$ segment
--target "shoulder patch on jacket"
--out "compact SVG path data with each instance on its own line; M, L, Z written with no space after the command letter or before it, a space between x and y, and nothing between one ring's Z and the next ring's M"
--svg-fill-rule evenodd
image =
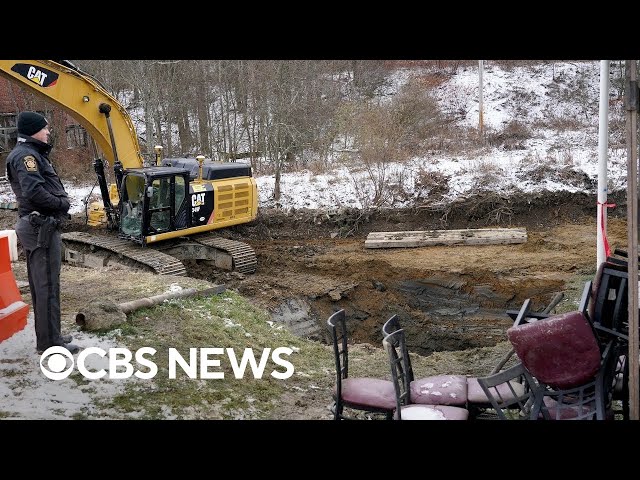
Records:
M25 156L23 160L26 170L30 172L34 172L38 171L37 161L36 160L34 156L28 155L29 156Z

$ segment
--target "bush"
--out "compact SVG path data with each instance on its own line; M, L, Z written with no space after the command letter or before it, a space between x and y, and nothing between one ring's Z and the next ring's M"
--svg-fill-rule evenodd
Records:
M523 142L532 137L531 131L529 129L525 124L516 120L512 120L499 132L487 132L486 139L489 145L500 147L500 146L506 150L523 150L526 148Z

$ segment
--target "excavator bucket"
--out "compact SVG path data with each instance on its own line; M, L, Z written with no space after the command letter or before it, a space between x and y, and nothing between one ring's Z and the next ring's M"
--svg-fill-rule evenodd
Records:
M23 301L12 270L9 243L9 238L6 236L0 236L0 342L10 337L15 333L23 329L27 323L27 318L29 311L29 305Z

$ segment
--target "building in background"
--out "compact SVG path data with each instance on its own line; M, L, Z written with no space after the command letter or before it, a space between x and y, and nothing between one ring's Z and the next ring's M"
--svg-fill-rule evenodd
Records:
M8 154L15 145L17 137L16 120L19 113L25 110L35 111L45 115L49 122L52 130L52 142L56 147L52 153L52 161L58 169L73 171L73 164L90 169L92 157L90 145L90 137L85 129L74 119L60 108L24 90L15 84L5 79L0 78L0 177L5 175L5 161Z

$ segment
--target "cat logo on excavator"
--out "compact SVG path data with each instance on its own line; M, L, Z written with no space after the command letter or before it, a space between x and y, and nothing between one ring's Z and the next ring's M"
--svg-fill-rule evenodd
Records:
M11 70L28 79L34 83L42 87L50 87L54 85L58 78L58 74L45 68L23 63L16 63L11 69Z

